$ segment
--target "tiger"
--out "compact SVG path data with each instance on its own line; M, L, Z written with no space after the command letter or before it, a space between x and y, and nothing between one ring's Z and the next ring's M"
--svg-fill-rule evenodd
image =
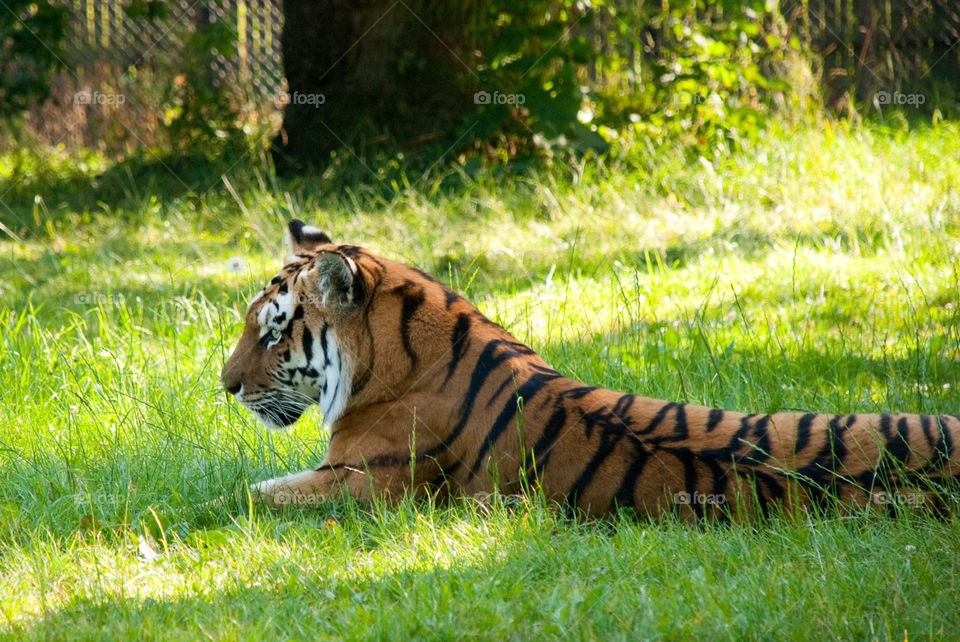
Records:
M519 494L535 489L552 503L590 518L626 509L651 517L670 513L693 519L834 507L851 512L882 503L890 507L916 497L942 499L960 470L960 416L945 414L830 414L803 412L748 413L644 397L585 384L562 374L459 294L425 272L352 245L335 243L320 229L293 218L285 231L289 253L281 270L250 301L239 342L221 369L224 389L270 430L290 426L316 403L329 436L324 458L315 468L252 484L250 491L265 505L315 504L345 496L367 501L377 497Z

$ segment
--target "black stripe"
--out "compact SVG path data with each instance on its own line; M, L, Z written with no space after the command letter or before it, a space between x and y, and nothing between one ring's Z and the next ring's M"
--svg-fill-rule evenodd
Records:
M630 425L631 422L628 415L636 399L636 395L624 394L619 398L612 411L615 416L625 425Z
M615 498L618 505L625 507L633 507L638 508L635 504L635 490L636 484L650 456L650 452L641 447L635 447L635 458L631 463L626 472L616 493Z
M469 386L463 398L460 411L460 419L449 435L440 443L426 451L427 455L432 456L448 448L459 436L465 428L472 413L477 396L492 372L511 356L512 352L508 351L498 355L493 354L507 342L500 339L495 339L488 342L479 356L472 372Z
M740 421L740 426L729 441L725 450L731 455L731 463L738 463L749 460L751 454L743 455L735 454L743 449L747 435L752 429L750 422L757 415L752 413L743 416ZM715 450L708 451L711 455Z
M445 299L445 306L448 311L456 301L461 298L457 293L448 288L444 287L443 291Z
M339 253L350 258L355 259L362 254L362 250L360 247L352 245L340 245L337 249ZM366 255L369 259L373 260L383 267L376 259L373 255Z
M536 442L532 451L532 463L534 468L527 467L527 479L539 478L549 461L553 446L566 422L567 411L562 405L558 404L544 427L544 431Z
M336 386L333 393L330 398L331 405L336 402L341 384L342 384L342 377L337 377L337 381ZM328 419L326 415L328 414L329 408L321 409L325 423Z
M323 353L324 359L324 367L330 364L328 344L328 324L324 322L321 332L320 337L321 349Z
M931 416L924 414L920 416L921 428L926 441L929 447L933 450L935 446L931 429Z
M581 496L583 491L588 487L596 473L602 464L613 451L622 437L622 433L618 434L610 431L605 431L601 436L601 442L597 450L594 455L580 474L568 492L568 496L574 504L577 498Z
M712 478L712 482L711 487L713 495L718 498L725 495L728 483L727 476L727 470L714 459L710 458L699 458L709 468Z
M437 278L415 267L409 267L422 278L430 282L441 286L442 288L447 289Z
M446 376L441 386L441 390L445 387L453 375L457 367L467 350L468 340L471 322L469 313L462 313L457 316L457 320L451 333L451 348L452 358L448 364Z
M934 456L929 466L925 467L924 472L929 474L931 472L940 472L945 465L949 462L953 451L953 440L949 429L945 423L945 415L938 415L937 420L940 433L940 438L934 450ZM954 420L960 420L960 418L953 417Z
M685 408L685 404L677 404L675 412L675 421L674 432L676 437L681 440L688 438L688 429Z
M669 411L678 405L676 402L670 402L663 405L645 428L635 432L638 434L647 434L656 429L663 420Z
M910 453L909 436L909 430L907 417L901 417L897 423L897 432L896 436L886 441L885 445L885 449L894 460L904 465L909 458Z
M836 415L829 423L830 432L829 434L831 438L828 442L831 447L830 468L831 472L837 472L840 468L843 460L847 453L847 449L843 441L843 436L850 424L842 425L840 422L841 415Z
M366 387L372 379L373 367L376 362L376 345L372 328L372 313L374 305L378 298L377 293L383 282L382 274L372 271L372 289L369 295L365 299L365 305L360 317L364 320L364 329L369 351L368 359L363 368L357 367L354 374L354 379L350 391L351 396L357 394ZM382 270L385 266L373 255L365 255L365 259L372 261L378 265Z
M683 441L688 438L688 428L685 409L685 404L671 403L670 405L675 409L674 418L674 426L672 432L669 434L646 438L644 441L649 444L659 444L667 442L674 442ZM660 423L656 416L651 424L655 423Z
M700 501L692 501L697 495L699 489L698 476L695 465L695 457L692 451L686 448L678 448L670 451L683 465L684 473L684 483L685 489L691 499L689 505L698 518L704 517L705 507Z
M891 427L892 423L892 417L888 414L885 413L881 415L879 427L878 429L882 436L884 437L885 441L889 441L892 437Z
M780 482L780 478L759 470L754 473L759 481L763 482L769 492L769 498L772 503L778 503L782 502L785 496L785 491Z
M536 373L521 385L517 392L516 396L510 396L486 436L481 443L474 462L471 468L471 474L475 474L479 468L483 458L510 423L517 412L522 400L524 405L541 390L549 382L555 379L560 375Z
M367 366L361 375L357 377L352 386L352 394L357 394L367 385L372 378L372 367Z
M763 492L760 486L759 471L751 470L746 475L754 491L756 500L763 519L768 520L770 516L770 505L769 498Z
M706 426L706 432L708 433L714 430L722 420L725 414L724 410L716 408L711 408L709 414Z
M848 428L840 423L842 415L834 415L830 420L823 445L809 464L798 468L796 472L802 481L807 484L813 484L822 489L829 490L837 480L831 474L836 473L843 458L846 454L847 449L842 440L843 433Z
M516 387L516 377L514 372L511 372L509 376L504 379L490 396L486 405L488 408L491 407L503 391L510 386ZM527 352L512 349L510 350L505 350L503 354L508 357L519 358L529 355ZM532 368L535 372L550 375L560 375L556 371L546 368L540 368L534 365ZM513 345L511 341L506 345ZM531 350L529 354L535 354Z
M505 389L512 384L516 387L516 372L511 372L509 376L504 379L497 387L491 395L486 405L488 408L492 406L496 400Z
M402 344L404 349L411 361L411 369L416 367L418 362L418 358L410 343L410 330L409 326L413 315L416 311L425 301L425 295L423 290L415 287L413 283L409 281L395 289L394 292L402 297L402 308L400 324L400 329Z
M743 458L745 462L757 464L763 463L770 458L770 437L767 428L770 419L770 415L768 414L761 417L753 424L752 429L753 435L756 439L756 442L751 442L752 448L752 453Z
M565 399L577 400L582 398L593 391L597 390L597 387L585 385L573 385L570 387L565 389L560 395ZM545 370L541 369L540 371L553 372L552 370Z
M805 413L799 420L796 429L796 437L794 445L794 454L797 454L804 449L809 442L811 434L811 427L813 420L818 416L814 413Z
M308 327L304 324L301 340L307 365L311 364L313 356L313 347L312 345L313 337Z

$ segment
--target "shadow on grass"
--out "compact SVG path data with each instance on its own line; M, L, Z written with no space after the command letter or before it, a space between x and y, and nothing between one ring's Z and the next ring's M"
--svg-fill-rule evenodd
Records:
M243 149L214 155L199 153L158 155L145 150L111 165L100 173L91 172L82 161L70 159L57 166L40 156L31 157L9 178L0 182L0 222L23 238L43 236L46 221L55 223L75 213L83 215L109 209L110 215L122 222L134 222L141 209L153 199L166 203L184 199L199 199L214 191L223 192L223 177L227 176L239 193L268 184L282 192L316 195L338 195L347 191L372 209L386 211L403 186L410 184L407 175L411 169L387 157L372 165L383 173L375 174L370 165L348 155L332 160L326 171L284 178L274 176L266 152ZM463 188L470 180L468 173L452 169L444 172L432 190L435 196ZM431 188L430 184L422 183L425 191Z
M893 621L897 635L929 633L932 622L956 622L959 613L951 607L953 580L941 573L950 553L939 549L954 540L949 528L927 529L918 540L912 520L900 520L875 528L850 529L848 524L828 521L817 526L774 524L770 533L746 529L693 530L669 523L652 527L618 518L613 527L570 528L525 523L474 541L453 526L440 551L396 551L413 557L393 559L391 549L356 545L353 535L344 540L304 521L291 527L314 533L275 543L269 537L260 551L239 549L243 544L175 552L154 562L132 561L124 584L115 583L105 574L92 591L13 630L25 638L192 638L200 632L225 639L458 639L478 637L482 639L700 637L777 637L785 631L818 632L816 636L865 637L879 621ZM902 568L904 542L911 542L912 564ZM152 577L179 595L168 597L154 587ZM393 523L388 528L417 531L415 524ZM138 589L160 597L128 597ZM783 564L783 573L770 573L771 564ZM472 552L462 558L453 553L461 547Z
M192 596L164 599L123 597L119 587L102 586L102 598L79 598L59 611L50 612L14 632L28 638L82 637L114 638L193 637L199 631L209 631L219 638L300 639L349 638L411 639L489 637L495 630L526 638L551 631L554 635L574 631L586 618L594 629L616 630L620 617L604 609L605 599L617 589L613 584L597 583L599 573L567 568L562 579L576 596L556 598L557 612L542 609L542 599L530 585L542 587L544 580L570 564L563 550L526 549L511 543L508 555L488 554L478 561L456 562L450 567L409 568L375 575L325 570L323 540L312 538L316 547L265 562L247 578L233 570L226 586L196 587ZM163 574L168 561L161 560L155 563L133 562L144 567L144 575ZM210 549L199 554L210 564L222 564L221 549ZM340 557L370 554L371 550L339 551L334 552ZM171 565L189 576L191 563L186 560Z
M139 154L112 166L97 175L75 165L67 169L44 167L42 159L37 161L39 166L18 172L0 185L0 221L23 238L43 233L42 227L47 219L54 222L73 213L82 214L101 210L107 205L120 221L129 221L152 196L170 200L185 196L202 194L219 185L221 175L231 169L233 164L226 159L212 159L200 154L158 157L147 154Z

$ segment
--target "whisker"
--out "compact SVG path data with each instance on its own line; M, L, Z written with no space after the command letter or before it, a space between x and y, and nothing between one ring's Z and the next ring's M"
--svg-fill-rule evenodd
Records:
M277 389L272 392L273 396L288 400L302 402L308 405L316 402L316 400L309 396L297 390L289 389Z

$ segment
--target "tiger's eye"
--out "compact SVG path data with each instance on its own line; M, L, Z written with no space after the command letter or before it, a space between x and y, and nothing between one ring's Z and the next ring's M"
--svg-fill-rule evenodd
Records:
M277 329L272 329L270 333L271 338L275 340L279 340L282 335L282 334L281 330Z

